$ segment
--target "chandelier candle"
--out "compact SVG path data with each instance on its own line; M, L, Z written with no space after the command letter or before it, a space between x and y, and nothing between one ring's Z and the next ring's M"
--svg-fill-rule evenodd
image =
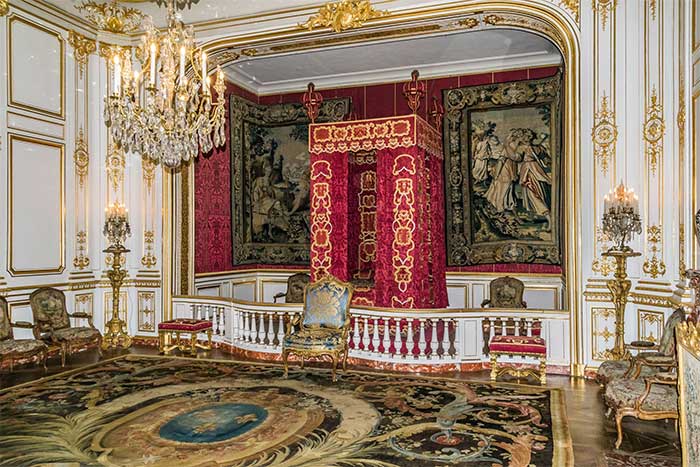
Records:
M226 142L224 95L226 89L223 72L217 67L214 85L215 99L210 89L207 73L207 57L205 52L195 47L194 33L191 26L185 26L176 12L174 2L170 0L168 4L168 28L164 31L158 30L151 20L145 21L146 32L133 58L140 61L143 72L149 71L149 80L143 96L139 96L139 84L138 73L131 77L131 56L119 58L116 53L113 59L115 78L113 93L105 99L105 122L115 143L126 152L134 152L172 169L195 158L200 152L207 153L214 147L222 147Z
M626 244L631 238L634 233L639 234L642 232L639 211L639 201L633 190L628 190L621 182L619 186L608 193L604 199L603 231L613 243L611 250L622 251L631 250Z

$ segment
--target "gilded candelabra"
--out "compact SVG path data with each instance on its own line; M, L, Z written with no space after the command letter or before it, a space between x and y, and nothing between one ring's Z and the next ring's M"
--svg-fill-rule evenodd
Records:
M615 307L615 338L614 347L606 352L606 358L614 360L620 360L629 358L629 353L626 349L624 340L625 330L625 311L629 293L631 288L631 282L627 277L627 258L641 256L641 253L633 251L626 243L636 233L641 233L641 220L639 215L638 200L633 190L627 190L622 183L616 189L605 196L605 203L603 219L603 232L612 240L613 245L603 256L615 258L616 267L613 279L607 281L607 286L612 295L612 300Z
M126 348L130 347L132 339L128 334L125 321L120 319L119 315L120 289L128 272L122 268L122 256L131 251L123 246L127 236L131 233L126 210L123 205L111 205L106 211L106 218L103 232L111 244L104 252L112 255L112 269L106 272L112 288L112 317L106 326L106 331L102 341L102 348L119 347Z

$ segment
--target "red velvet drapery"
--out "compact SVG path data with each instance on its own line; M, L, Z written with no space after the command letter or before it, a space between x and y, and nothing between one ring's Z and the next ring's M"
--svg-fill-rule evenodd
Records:
M379 119L311 125L309 145L311 157L311 274L315 279L328 272L344 280L374 277L374 293L362 295L363 302L385 307L405 308L446 307L447 303L445 276L444 209L442 187L442 148L440 133L416 115ZM376 222L376 231L368 231Z

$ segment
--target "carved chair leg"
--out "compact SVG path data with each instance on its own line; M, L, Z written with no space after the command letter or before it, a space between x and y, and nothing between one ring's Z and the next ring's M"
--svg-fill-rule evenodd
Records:
M624 415L622 415L616 412L615 417L617 433L617 437L615 445L616 450L617 448L618 450L622 442L623 433L622 432L622 419Z
M212 330L208 330L207 333L208 346L208 350L211 350L212 348Z
M491 365L490 381L495 381L497 377L498 373L498 370L497 355L493 353L492 352L490 357Z
M159 332L159 352L160 354L164 354L165 338L165 336L163 332Z
M282 353L283 364L284 368L284 373L283 377L286 378L288 377L288 357L289 353L287 349L284 349Z
M45 374L47 371L47 364L46 366L48 355L48 349L46 348L40 353L41 360Z
M543 357L540 360L539 368L540 376L540 384L545 386L546 382L546 359L547 358Z
M347 362L348 354L349 350L347 346L346 347L344 351L343 362L342 361L343 367L343 372L346 372L347 370Z
M338 362L338 355L336 354L331 355L332 361L332 381L336 383L337 379L336 370Z
M101 358L103 357L102 344L102 338L100 335L97 339L97 348L99 357Z

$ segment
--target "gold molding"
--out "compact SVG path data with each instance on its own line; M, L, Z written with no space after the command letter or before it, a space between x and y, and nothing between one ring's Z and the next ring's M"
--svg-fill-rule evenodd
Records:
M65 202L65 145L62 143L26 136L14 133L8 133L8 242L7 246L8 252L8 272L13 276L27 276L49 274L61 274L65 269ZM55 268L32 269L20 270L14 267L13 239L14 235L13 230L13 214L14 210L13 197L14 178L13 173L14 141L19 141L33 144L46 146L59 149L59 197L60 195L59 206L60 225L59 232L59 265Z
M82 78L89 56L96 51L96 41L88 38L72 30L68 30L68 43L73 47L75 59L79 66L80 77Z
M116 144L110 141L108 151L106 167L107 176L110 183L110 190L113 192L118 192L124 180L124 171L126 163L124 153L122 149L118 148Z
M558 5L562 8L569 11L574 18L577 24L581 23L580 22L580 0L559 0Z
M75 170L80 188L84 187L88 175L90 158L88 150L88 145L82 126L78 132L75 144L75 149L73 159L75 166Z
M65 117L65 59L64 40L62 35L58 32L28 19L13 13L8 19L7 29L8 43L7 55L8 73L7 85L8 87L8 106L26 110L38 114L56 118L63 120ZM19 22L41 31L57 39L59 46L59 61L60 65L59 70L59 111L37 107L33 105L19 102L14 99L14 85L12 44L13 40L12 27L14 22Z
M613 339L615 335L614 331L605 326L601 329L598 325L598 319L607 320L611 320L613 327L614 325L615 309L607 307L595 307L591 309L591 331L590 335L591 339L591 356L593 360L606 360L607 347L603 349L599 348L599 338L602 338L604 346Z
M76 256L73 260L73 265L76 269L80 270L85 269L90 265L90 258L86 255L87 251L87 236L86 231L82 230L76 233Z
M616 145L618 137L618 128L616 122L616 116L614 110L608 108L608 97L604 94L601 98L600 109L594 114L594 123L591 134L594 147L594 154L596 161L600 163L600 169L603 174L607 174L610 160L615 158L616 149Z
M299 24L299 27L311 30L322 28L330 28L337 33L345 30L358 28L363 26L367 22L377 18L389 16L390 12L376 10L372 7L369 0L340 0L342 1L328 3L320 7L317 14L310 17L306 22Z
M9 11L9 2L6 0L0 0L0 17L6 16Z
M658 278L656 277L666 275L666 264L656 256L662 248L662 235L663 233L662 226L658 225L647 225L647 239L649 246L649 250L652 254L652 259L646 258L643 264L643 271L648 274L653 278Z
M600 17L602 29L605 30L607 23L608 19L612 12L616 9L617 5L617 0L593 0L592 5L593 9Z
M650 166L651 173L654 174L663 155L663 143L662 139L665 132L665 122L663 116L663 106L658 97L655 85L652 90L649 102L646 105L644 127L644 140L646 144L646 152Z
M155 331L156 321L155 311L156 299L156 293L153 291L137 291L138 315L138 332L151 332Z

